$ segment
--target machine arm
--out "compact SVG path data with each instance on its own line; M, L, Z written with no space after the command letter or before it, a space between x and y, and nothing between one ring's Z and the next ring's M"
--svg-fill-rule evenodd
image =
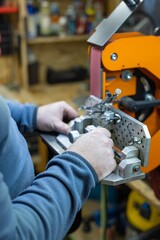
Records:
M91 35L87 41L88 43L96 46L103 47L107 44L108 41L111 37L122 25L128 18L137 8L143 1L144 0L123 0L111 14L106 18L101 21L99 25L95 28L95 32Z

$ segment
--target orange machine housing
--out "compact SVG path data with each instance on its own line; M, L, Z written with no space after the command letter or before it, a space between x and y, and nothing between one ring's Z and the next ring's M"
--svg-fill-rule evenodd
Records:
M90 55L93 48L101 52L101 62L100 66L101 70L101 76L99 84L101 85L98 95L92 90L92 86L98 83L94 83L94 79L91 78L91 94L104 99L106 96L106 92L108 91L113 93L117 87L122 90L120 97L129 96L135 95L137 91L137 81L139 81L136 75L137 70L142 73L141 81L146 77L151 80L154 85L154 99L160 99L160 37L156 36L147 36L137 32L133 32L131 33L120 33L114 34L110 40L107 44L103 49L93 46L90 47ZM150 153L149 156L148 166L142 168L143 172L147 173L158 167L160 163L160 106L154 107L152 113L143 121L148 127L151 137ZM122 75L124 70L129 70L132 74L132 78L127 80L122 79ZM110 57L114 54L118 57L114 60ZM126 112L134 117L136 113ZM118 108L118 105L114 106Z

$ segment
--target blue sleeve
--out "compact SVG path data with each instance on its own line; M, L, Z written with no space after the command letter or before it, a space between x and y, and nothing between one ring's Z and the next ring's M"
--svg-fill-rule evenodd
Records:
M37 176L30 187L25 190L11 203L6 193L0 195L1 210L0 213L0 240L4 239L25 240L63 240L66 234L70 228L75 218L76 214L81 208L84 203L87 199L91 191L95 186L98 179L96 174L92 168L87 162L87 161L78 155L72 152L66 152L55 157L48 163L47 170ZM3 183L0 182L0 191L2 194L3 188ZM1 177L0 181L2 181Z
M1 208L0 215L0 239L9 239L9 237L10 236L12 236L13 231L14 233L15 225L15 221L13 212L12 205L8 189L7 185L6 185L3 180L3 176L0 172L0 193L1 191L0 198L0 204ZM14 239L12 238L10 238L10 239Z
M0 133L0 171L3 175L3 178L8 187L11 198L15 198L22 190L32 183L34 176L34 171L33 164L28 148L27 143L22 135L18 129L16 123L11 116L11 113L4 99L0 96L0 111L1 115L0 120L0 124L1 128Z
M36 105L27 103L26 104L22 104L18 102L9 100L7 98L6 102L9 107L11 114L12 118L14 119L17 124L18 127L21 132L28 131L32 132L33 131L35 130L36 126L36 119L37 111L38 107Z

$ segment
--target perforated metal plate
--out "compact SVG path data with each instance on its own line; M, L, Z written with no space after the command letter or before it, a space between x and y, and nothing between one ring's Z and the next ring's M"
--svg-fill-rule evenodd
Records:
M148 158L150 145L150 135L147 126L129 115L117 109L110 105L106 104L105 103L106 108L106 112L102 115L96 112L91 115L93 119L92 121L93 125L98 126L104 127L111 131L113 141L114 141L115 146L121 150L125 147L131 145L132 145L136 146L139 150L139 158L142 162L142 166L147 166L148 162ZM122 119L118 122L114 121L110 122L105 119L105 115L106 115L108 110L112 111L116 114L118 114L121 118ZM86 106L93 106L102 101L102 100L94 96L90 96L87 100L86 102Z

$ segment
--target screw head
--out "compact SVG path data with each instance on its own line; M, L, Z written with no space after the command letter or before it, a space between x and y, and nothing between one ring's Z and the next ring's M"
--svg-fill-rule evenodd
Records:
M124 70L124 72L123 70L121 75L123 80L126 81L130 81L133 77L133 73L132 72L128 70Z
M116 61L118 58L118 57L117 53L112 53L110 57L112 61Z
M140 166L138 165L137 165L133 167L133 172L138 172L140 170Z

